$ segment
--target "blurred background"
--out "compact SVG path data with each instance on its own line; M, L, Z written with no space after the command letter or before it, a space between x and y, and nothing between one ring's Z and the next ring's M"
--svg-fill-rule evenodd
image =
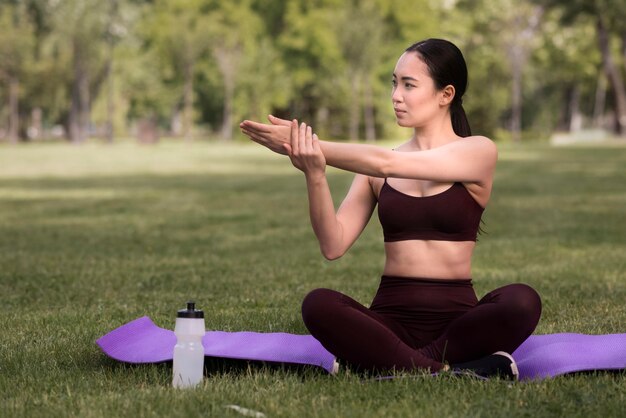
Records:
M114 141L130 137L149 144L164 137L211 140L241 140L237 125L243 118L265 120L267 113L309 121L323 138L373 141L400 136L390 104L391 73L398 56L413 42L430 37L448 38L461 48L469 65L470 85L463 101L474 133L490 136L500 141L569 140L590 141L626 137L626 1L615 0L0 0L0 142L40 141Z

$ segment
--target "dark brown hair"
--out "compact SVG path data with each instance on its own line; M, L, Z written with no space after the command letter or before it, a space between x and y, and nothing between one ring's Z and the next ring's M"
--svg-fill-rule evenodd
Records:
M416 43L407 48L405 52L416 52L428 68L429 74L434 81L436 88L440 90L451 84L455 89L455 95L450 107L452 125L456 134L462 137L471 136L471 129L466 115L462 105L462 98L467 88L468 74L466 63L460 50L453 43L442 39L431 38Z

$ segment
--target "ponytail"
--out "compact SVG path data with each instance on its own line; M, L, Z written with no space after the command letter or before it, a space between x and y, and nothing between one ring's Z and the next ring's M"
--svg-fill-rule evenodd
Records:
M462 105L462 99L455 99L451 105L450 109L452 126L455 133L461 137L468 137L472 135L470 125L464 109Z

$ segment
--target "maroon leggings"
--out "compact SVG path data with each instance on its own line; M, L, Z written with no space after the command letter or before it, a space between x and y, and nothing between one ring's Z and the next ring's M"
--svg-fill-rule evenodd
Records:
M328 289L315 289L306 296L302 305L302 314L304 322L311 334L328 350L339 358L361 369L372 370L408 370L419 368L439 371L445 362L451 364L473 360L498 351L513 352L534 330L541 315L541 301L536 291L525 284L512 284L496 289L478 301L470 279L446 280L383 276L377 293L369 309L344 294Z

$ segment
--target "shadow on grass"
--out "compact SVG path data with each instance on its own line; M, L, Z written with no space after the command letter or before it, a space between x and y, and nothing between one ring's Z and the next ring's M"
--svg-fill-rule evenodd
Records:
M310 365L247 360L210 357L205 357L204 368L204 376L207 377L233 376L238 377L249 376L253 374L275 373L297 375L303 379L324 376L330 376L330 374L320 367ZM145 375L149 375L153 374L152 372L158 371L160 375L166 374L171 376L173 362L169 361L154 363L135 364L119 362L105 356L100 362L100 367L113 372L136 371L146 372Z

